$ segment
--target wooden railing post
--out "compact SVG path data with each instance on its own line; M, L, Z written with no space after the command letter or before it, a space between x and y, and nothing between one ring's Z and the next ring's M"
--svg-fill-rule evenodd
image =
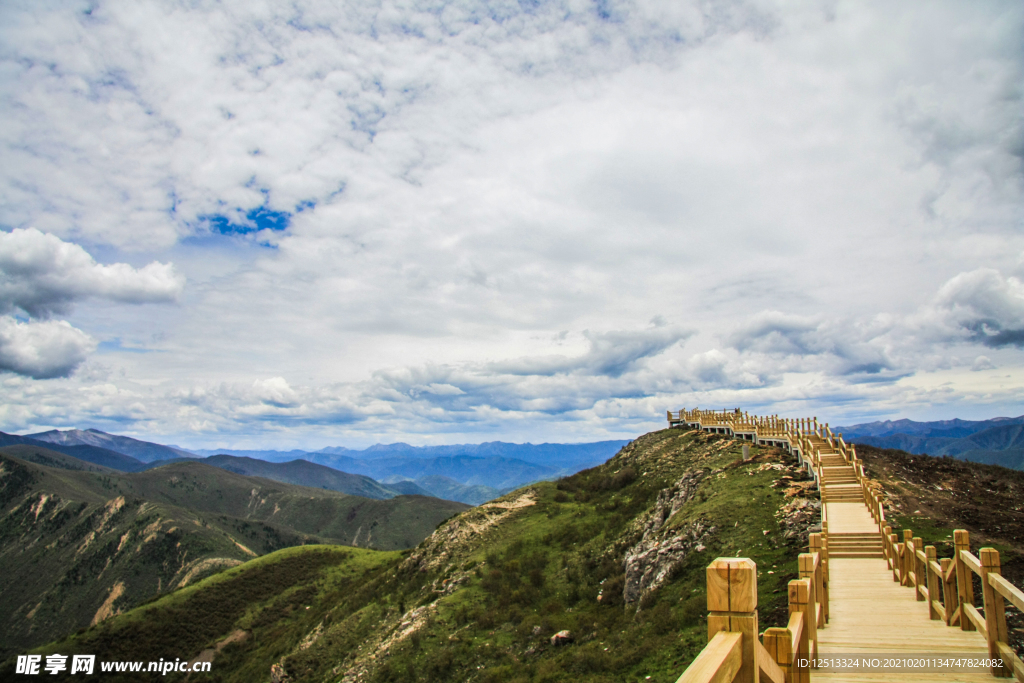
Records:
M923 550L923 541L921 537L916 537L913 539L914 551L912 555L912 565L914 573L914 580L913 587L915 591L915 597L917 601L925 601L926 598L923 596L920 589L922 586L927 587L926 567L924 567L925 572L921 572L924 564L917 553Z
M819 623L818 616L818 606L819 594L815 569L814 555L807 553L802 553L798 557L799 578L808 580L809 591L806 610L808 636L810 643L810 650L812 655L817 654L817 629L823 627L825 623Z
M708 641L719 631L738 632L742 634L742 664L734 679L738 683L759 683L759 673L756 657L756 647L758 640L757 589L756 564L748 558L717 558L707 567Z
M905 529L903 532L903 561L901 569L901 586L912 586L910 574L913 570L913 539L911 530Z
M826 572L827 563L822 536L820 533L811 533L809 539L809 549L811 555L817 554L819 558L818 566L815 570L814 574L815 590L817 597L817 601L822 605L822 622L818 627L824 627L828 620L827 570Z
M788 585L789 613L791 617L795 614L803 614L803 627L800 632L793 657L794 661L793 672L793 683L809 683L810 679L809 667L799 666L801 660L808 660L811 656L812 633L814 633L814 622L811 615L811 583L807 578L798 580L791 580Z
M970 570L964 562L961 556L961 552L970 552L969 534L967 530L954 530L954 544L955 552L954 561L956 565L958 603L961 609L960 628L965 631L972 631L976 630L970 619L966 617L963 606L974 604L973 587L973 581Z
M1003 659L996 642L1008 643L1004 601L1003 597L997 592L989 581L989 574L1001 575L1001 566L999 552L992 548L982 548L979 552L981 568L980 576L982 585L984 612L988 639L989 657L993 659ZM991 669L992 675L998 677L1008 677L1012 675L1012 671L1007 667L996 666Z
M890 543L893 549L893 580L898 583L903 584L903 543L898 543L898 534L894 533L890 537Z
M891 570L894 566L892 554L891 531L891 526L885 525L882 530L883 546L883 554L887 562L888 566Z
M786 683L793 683L795 679L794 654L792 650L792 634L788 628L773 627L765 630L763 637L763 646L785 675Z
M959 606L956 591L954 585L951 581L947 581L946 577L953 562L952 558L944 558L940 561L942 572L942 587L943 601L946 615L945 622L947 626L953 626L954 613L958 610Z
M939 578L933 570L931 564L932 562L936 562L937 556L936 550L934 546L926 546L925 550L926 558L925 566L926 572L926 583L928 595L929 616L931 620L939 620L940 616L933 604L940 599Z

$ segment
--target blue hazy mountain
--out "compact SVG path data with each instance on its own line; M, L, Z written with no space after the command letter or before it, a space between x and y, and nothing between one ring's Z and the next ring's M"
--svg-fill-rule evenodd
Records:
M210 464L242 474L262 476L282 482L335 490L376 498L402 494L427 495L476 505L496 497L506 491L537 481L562 477L604 463L629 442L623 439L577 444L518 444L495 441L487 443L416 447L405 443L379 444L361 450L342 447L323 448L317 451L291 450L184 449L107 433L93 429L54 430L22 436L0 434L0 445L26 444L46 447L92 463L126 472L139 471L184 460L202 458ZM306 462L325 467L320 469L303 466ZM271 462L288 467L268 467Z
M26 438L61 446L90 446L105 449L126 455L145 463L176 458L196 457L193 453L178 448L107 433L94 429L81 430L73 429L70 430L55 430L25 435Z
M1024 469L1024 416L1011 418L1000 417L982 421L973 421L956 419L931 422L917 422L909 420L883 421L836 428L848 442L901 450L916 454L926 454L934 456L949 456L980 463L995 464L1015 469Z
M629 442L624 439L577 444L517 444L502 442L417 447L405 443L379 444L363 449L328 447L316 451L242 450L225 449L211 450L195 449L191 452L203 455L223 454L277 462L287 462L299 458L344 472L368 476L380 482L412 481L425 490L440 497L475 504L492 491L499 492L537 481L565 476L605 462ZM439 477L452 480L459 485L483 489L464 490L444 484L440 478L425 484L424 479Z
M146 468L145 463L128 455L105 448L89 445L69 445L44 441L24 436L8 434L0 432L0 447L7 446L22 445L31 446L46 450L56 451L80 460L123 472L135 472Z

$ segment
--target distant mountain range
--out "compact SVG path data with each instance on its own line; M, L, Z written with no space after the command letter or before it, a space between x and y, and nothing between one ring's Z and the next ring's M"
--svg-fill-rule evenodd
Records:
M129 474L34 444L0 446L0 612L8 616L0 628L0 658L108 617L146 600L252 558L284 548L313 543L341 544L389 550L413 548L441 522L469 506L414 494L375 500L334 491L295 485L242 474L192 458ZM288 471L301 475L307 468L328 469L301 461ZM369 478L335 473L358 480L365 486L381 486Z
M102 448L123 454L145 463L184 457L193 459L196 455L182 449L134 439L129 437L114 435L93 429L83 430L74 429L63 431L55 430L25 435L26 438L62 446L90 446Z
M1000 417L982 421L971 421L958 419L930 422L917 422L910 420L883 421L836 428L832 431L841 433L847 442L901 450L916 454L926 454L934 456L949 456L980 463L1001 465L1009 468L1024 470L1024 416L1011 418Z
M31 446L61 453L88 462L122 472L129 472L140 471L146 467L145 463L131 456L106 448L82 444L69 445L65 443L57 443L38 440L27 436L14 435L0 432L0 447L19 445Z
M95 429L54 430L22 436L0 433L0 446L25 445L47 448L119 472L135 472L193 459L243 475L259 476L281 482L332 490L375 499L386 499L401 495L426 495L476 506L526 484L565 476L605 462L629 441L605 441L580 444L516 444L500 442L458 445L417 447L402 443L372 446L362 450L332 447L313 452L298 450L188 450L106 433Z

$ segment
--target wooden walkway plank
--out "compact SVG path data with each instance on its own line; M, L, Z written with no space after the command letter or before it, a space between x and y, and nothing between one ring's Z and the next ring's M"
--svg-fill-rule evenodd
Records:
M818 632L820 656L839 655L870 655L886 653L943 654L973 654L982 659L988 656L987 644L979 634L948 627L941 621L930 620L927 603L916 601L914 591L895 583L884 559L832 558L829 563L830 583L830 620L828 626ZM978 682L995 680L988 671L970 672L832 672L813 671L811 680L844 683L865 681ZM830 533L880 533L864 503L829 503L827 507Z
M879 529L867 508L862 502L826 502L829 534L858 533L879 533Z

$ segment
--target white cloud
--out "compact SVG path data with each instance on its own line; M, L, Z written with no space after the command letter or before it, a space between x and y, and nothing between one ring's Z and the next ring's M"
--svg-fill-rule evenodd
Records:
M981 355L976 358L971 367L972 371L982 371L995 369L996 367L990 359L983 355Z
M96 347L95 339L65 321L45 320L53 314L68 314L75 303L92 297L133 304L176 301L183 288L185 279L175 271L172 265L154 262L138 269L124 263L100 265L80 246L30 228L0 233L0 370L42 379L66 376L75 370ZM12 316L20 311L44 321L21 322Z
M82 363L95 346L95 341L86 334L64 321L19 322L8 316L0 316L0 371L6 371L28 376L37 379L47 379L66 376Z
M184 278L174 270L173 265L153 262L137 270L126 263L99 264L79 245L63 241L58 237L31 228L0 232L0 313L12 313L20 309L34 318L68 313L74 302L92 297L127 303L172 302L179 297L184 285Z
M995 269L983 268L960 274L949 280L940 290L934 303L933 314L948 328L952 328L953 334L987 346L996 348L1006 346L1024 347L1024 284L1016 277L1005 277Z
M774 311L762 311L728 337L729 345L743 352L755 352L764 354L775 360L787 357L799 357L815 370L826 368L832 373L841 375L860 374L874 374L893 369L894 365L885 348L884 335L890 330L874 321L857 322L850 320L826 319L822 316L811 317Z
M668 327L658 327L644 331L614 331L602 333L584 331L583 336L588 340L589 348L585 354L577 357L554 356L522 358L492 363L486 369L497 374L547 376L559 374L579 373L586 375L605 375L611 377L620 377L627 371L635 369L639 363L645 359L663 352L673 345L693 335L693 331L685 331Z

